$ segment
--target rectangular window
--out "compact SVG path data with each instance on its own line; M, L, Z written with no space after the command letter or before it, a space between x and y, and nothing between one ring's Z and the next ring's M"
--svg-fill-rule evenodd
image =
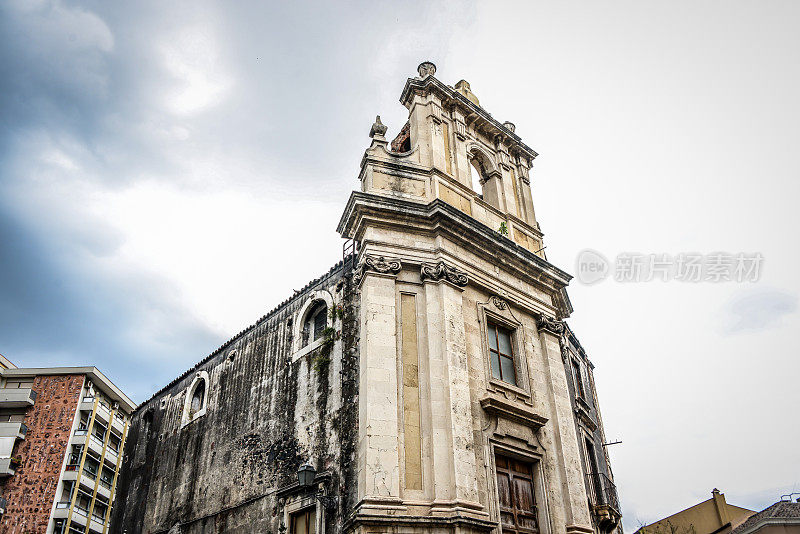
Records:
M5 388L10 389L28 388L32 388L33 384L33 379L8 379L5 385Z
M512 344L512 332L508 329L488 321L487 328L488 342L490 354L490 361L493 377L514 385L516 385L516 377Z
M571 359L576 393L576 396L580 398L585 399L585 392L582 375L580 363Z
M291 534L315 534L316 512L315 508L308 508L291 515Z
M600 489L598 477L599 477L597 463L593 444L589 439L585 438L584 443L586 470L588 498L592 504L599 504L598 498L600 495L599 491Z
M317 314L314 318L314 340L320 339L323 335L323 332L327 326L327 307L323 307Z
M496 455L496 471L501 524L504 534L508 533L525 534L539 533L534 489L532 464L504 456Z

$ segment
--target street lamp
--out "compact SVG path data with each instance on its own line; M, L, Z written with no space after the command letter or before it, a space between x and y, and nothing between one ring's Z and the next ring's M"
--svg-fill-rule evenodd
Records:
M297 472L299 484L302 487L310 487L313 483L314 479L316 475L316 471L314 467L307 462L299 467Z
M309 463L307 462L299 467L297 471L299 486L303 488L308 488L312 487L316 476L316 469ZM338 499L333 496L326 495L325 490L321 487L317 493L316 496L327 512L334 512L338 506Z

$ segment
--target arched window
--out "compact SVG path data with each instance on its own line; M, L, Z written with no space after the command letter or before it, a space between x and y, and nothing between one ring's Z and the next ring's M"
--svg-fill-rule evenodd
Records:
M204 379L200 379L195 386L192 395L189 413L189 418L192 419L203 409L205 402L205 397L206 383Z
M209 376L206 371L199 371L196 374L190 386L187 388L184 400L184 405L182 413L182 427L204 415L207 412Z
M327 326L327 319L328 309L325 301L317 301L311 308L307 314L303 326L302 334L303 336L303 346L304 346L319 339L323 336L323 332Z
M469 172L470 182L472 185L472 190L478 193L479 197L483 198L483 184L481 184L481 179L483 176L483 172L481 169L481 165L477 158L470 158L469 163Z

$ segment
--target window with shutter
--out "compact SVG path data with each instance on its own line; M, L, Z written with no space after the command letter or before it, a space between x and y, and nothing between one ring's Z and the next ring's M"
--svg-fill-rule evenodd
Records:
M530 534L539 532L532 469L532 464L511 458L498 455L496 459L496 471L501 524L504 533Z
M315 304L306 315L303 325L302 336L303 336L302 345L304 346L323 337L323 333L327 325L328 308L325 302L320 301Z
M316 520L316 512L314 508L308 508L291 515L291 534L315 534Z

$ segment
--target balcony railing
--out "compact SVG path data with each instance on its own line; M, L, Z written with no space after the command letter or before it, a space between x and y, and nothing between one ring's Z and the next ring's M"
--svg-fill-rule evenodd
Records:
M587 486L588 496L591 504L595 506L609 506L618 513L620 510L616 486L606 474L602 473L591 473L587 475Z
M28 427L24 423L20 422L0 422L0 437L15 437L19 438L24 439L27 433Z
M110 490L111 489L112 481L101 477L99 481L100 485L101 485Z
M21 407L26 407L33 406L37 397L37 392L29 388L0 388L0 407L6 408Z
M83 516L87 518L89 514L88 509L81 507L80 505L76 504L73 509L73 512Z

